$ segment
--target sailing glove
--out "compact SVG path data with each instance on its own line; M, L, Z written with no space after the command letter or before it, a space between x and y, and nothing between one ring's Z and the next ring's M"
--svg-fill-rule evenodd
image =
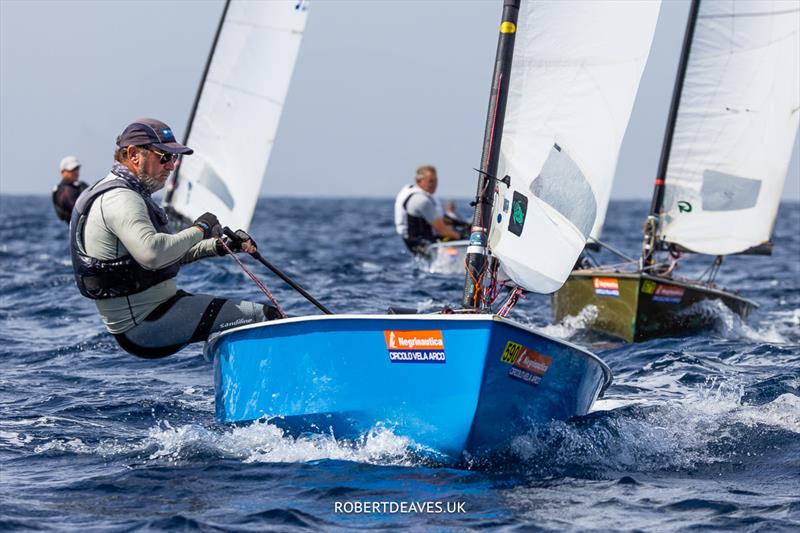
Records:
M232 252L242 252L242 244L247 241L251 241L252 245L257 248L257 245L250 235L243 230L238 230L235 232L230 232L226 227L226 235L218 239L216 243L216 253L221 256L226 254L226 251L222 243L224 242Z
M203 238L206 239L218 236L222 234L221 226L216 216L210 212L206 212L194 221L193 225L199 228L203 231Z

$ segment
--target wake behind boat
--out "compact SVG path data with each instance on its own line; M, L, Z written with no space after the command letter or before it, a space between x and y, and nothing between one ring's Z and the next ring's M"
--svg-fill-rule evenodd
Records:
M545 4L507 0L504 4L472 225L465 262L467 269L462 309L431 315L336 315L290 318L227 330L211 338L204 353L214 361L217 417L224 423L248 422L264 418L295 433L321 432L347 438L359 437L374 428L390 426L398 435L410 438L417 448L456 461L465 455L501 453L515 438L549 422L585 414L612 379L608 367L592 353L505 318L524 290L554 291L567 276L584 245L594 221L594 210L577 231L564 202L554 202L551 186L559 187L563 168L553 165L553 126L545 122L517 120L540 103L549 86L527 83L537 76L538 57L564 51L563 34L584 38L586 29L602 27L597 19L628 19L630 32L597 32L590 47L567 48L565 59L581 66L599 45L606 47L611 63L617 63L616 53L632 59L626 67L601 82L602 89L616 96L616 104L602 110L615 116L614 126L627 124L641 73L653 37L659 4L580 3L580 17L575 17L575 5ZM575 107L563 102L556 108L573 129L559 127L564 154L571 151L576 161L605 164L617 159L623 132L602 131L609 153L593 160L589 153L598 154L594 143L582 144L580 103L599 90L597 78L570 93ZM595 191L581 180L582 174L570 176L561 192L580 195L581 202L594 202ZM499 294L497 272L510 266L510 291L504 304L492 307ZM535 261L542 254L517 254L527 246L540 250L544 244L552 248L545 263ZM543 209L563 230L553 235L536 214ZM524 142L537 156L536 160L512 149ZM503 134L508 95L515 95L507 106L513 129ZM495 179L500 162L512 177ZM520 39L520 60L512 65L516 39Z
M431 273L446 274L462 274L464 269L464 263L469 242L468 240L455 240L453 241L442 241L434 243L428 246L424 257L417 258L424 266L425 270Z

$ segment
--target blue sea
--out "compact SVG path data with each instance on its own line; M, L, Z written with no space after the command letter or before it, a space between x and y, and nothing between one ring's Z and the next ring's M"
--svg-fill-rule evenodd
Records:
M155 530L248 531L384 530L431 531L677 531L692 530L797 531L800 527L800 203L782 204L774 233L775 252L771 257L735 256L724 260L717 283L761 304L745 324L722 306L715 306L716 327L701 334L627 345L583 330L589 316L576 316L552 325L549 297L528 294L510 317L592 349L612 367L616 380L588 416L531 429L517 440L501 462L449 467L408 452L409 441L387 430L373 431L354 443L327 435L294 438L267 424L228 428L214 421L212 365L202 358L199 344L161 361L140 360L123 352L103 328L92 303L78 295L70 268L66 226L56 219L47 197L1 197L0 205L0 530L150 531ZM392 200L260 199L251 232L263 254L334 311L380 313L392 304L432 311L461 301L463 274L429 274L407 254L392 229ZM179 285L189 291L260 300L260 292L229 257L192 264L181 271ZM631 255L637 255L648 202L635 201L612 203L603 239ZM245 258L291 315L319 312L259 265ZM678 274L697 275L711 262L709 257L682 260Z

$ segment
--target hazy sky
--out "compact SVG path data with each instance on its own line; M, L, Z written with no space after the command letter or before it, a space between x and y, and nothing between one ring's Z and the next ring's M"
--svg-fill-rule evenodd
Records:
M474 195L476 179L472 170L479 162L501 1L358 1L312 0L307 27L262 194L389 197L412 178L414 167L429 162L439 167L441 196L466 197ZM92 182L106 174L112 160L115 138L129 122L144 115L164 119L181 139L223 4L222 0L138 1L0 0L0 193L46 194L59 179L58 164L63 155L74 154L82 160L82 180ZM620 158L613 198L650 198L689 1L664 1L653 47ZM797 141L783 198L800 199L800 165Z

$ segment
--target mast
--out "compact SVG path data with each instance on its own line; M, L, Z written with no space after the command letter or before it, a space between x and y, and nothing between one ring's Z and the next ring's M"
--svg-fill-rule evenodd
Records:
M214 54L223 26L231 0L226 0L214 38L207 59L201 79L188 120L183 143L187 145L201 96ZM170 204L175 190L177 187L180 170L180 166L177 167L174 173L170 184L165 192L164 203L166 205Z
M654 188L649 214L645 223L642 251L642 266L649 266L654 264L653 256L656 246L655 240L659 217L662 209L665 190L665 182L676 121L695 27L699 8L700 0L691 0L690 8L679 62L670 107Z
M469 245L466 258L467 270L462 304L467 308L478 309L482 304L482 277L487 269L487 245L493 205L493 195L490 190L497 170L510 77L520 0L504 0L503 9L485 130L477 192Z

